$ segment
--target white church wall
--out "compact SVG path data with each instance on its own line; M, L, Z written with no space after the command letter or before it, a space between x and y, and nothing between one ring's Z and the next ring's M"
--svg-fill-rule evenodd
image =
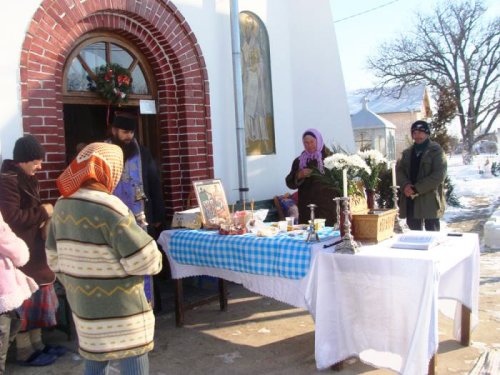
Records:
M276 194L287 190L284 181L293 160L302 151L301 134L306 128L315 127L322 132L326 145L330 146L333 142L349 149L355 148L329 0L316 0L313 7L307 0L239 0L239 11L248 10L260 17L266 26L269 36L276 147L276 155L247 157L249 198L257 200L271 197ZM209 80L215 176L222 179L230 202L238 199L238 172L234 107L232 60L229 9L230 1L179 0L174 2L197 38L206 63ZM10 157L15 140L22 135L19 71L20 52L27 28L41 0L24 0L9 3L9 10L0 16L0 31L4 36L0 42L3 51L0 61L0 77L2 84L0 99L2 103L3 115L0 121L1 150L3 159Z
M2 57L0 60L0 82L2 82L2 88L0 91L0 100L2 111L2 116L0 120L0 147L2 159L12 158L12 150L15 142L23 133L22 129L20 91L20 77L19 66L22 46L28 26L35 11L38 7L40 2L39 0L10 1L8 5L0 15L0 49L2 52Z
M349 151L354 151L354 140L347 100L346 92L341 68L340 59L329 1L316 1L313 7L308 0L295 0L290 21L292 25L290 31L293 48L292 52L294 89L294 101L293 105L295 117L296 129L304 129L308 127L315 127L322 132L326 145L330 146L334 143L341 146ZM300 144L300 131L296 138ZM303 148L299 145L299 149Z
M291 2L284 0L239 0L239 11L249 11L255 13L265 24L269 38L275 133L276 155L247 156L247 177L249 190L248 199L265 199L288 190L284 181L293 160L302 151L301 134L309 127L316 127L323 133L327 146L334 141L348 146L353 143L352 132L336 43L329 2L320 0L312 7L305 1ZM214 149L214 163L215 175L222 179L229 201L237 201L239 188L234 106L230 25L230 1L218 2L215 10L218 14L217 21L209 19L210 10L205 7L202 14L192 1L184 6L180 1L178 7L197 37L206 62L209 77ZM344 109L338 104L343 101ZM214 29L217 35L213 36Z
M263 199L288 190L284 180L290 169L293 160L302 150L301 134L309 127L314 127L321 131L328 146L334 142L348 149L354 149L354 142L337 45L329 2L321 0L315 1L314 7L304 0L290 2L285 0L261 1L247 0L239 2L240 11L248 10L257 14L266 25L270 41L271 74L272 78L276 145L276 155L248 157L248 179L250 190L249 196L258 199Z

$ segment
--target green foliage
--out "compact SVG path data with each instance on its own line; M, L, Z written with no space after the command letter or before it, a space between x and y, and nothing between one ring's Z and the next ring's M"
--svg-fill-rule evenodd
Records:
M343 177L342 170L337 169L333 168L332 169L324 168L324 173L321 173L321 171L315 167L309 166L312 170L311 177L317 179L318 182L330 189L334 191L336 196L343 196ZM347 194L350 196L364 196L364 192L359 189L355 179L349 179L347 186Z
M89 83L90 90L95 91L103 98L112 104L119 104L123 102L127 102L132 86L132 78L129 71L118 64L111 63L111 64L102 65L96 69L96 81Z
M445 191L445 195L446 201L449 206L456 207L462 207L461 202L460 204L459 200L454 191L454 186L449 176L446 176L445 182L444 183Z
M457 111L457 107L453 93L452 88L443 84L438 90L435 96L436 104L437 102L437 110L430 123L431 130L431 139L440 144L446 154L452 150L452 141L447 132L447 125L455 118Z
M318 183L319 182L330 189L334 191L337 196L342 196L342 170L324 168L324 174L318 168L309 166L312 170L311 177L317 179Z
M394 208L393 195L393 191L391 187L392 185L392 170L385 168L380 172L379 176L380 180L378 186L378 194L377 201L378 207L383 208Z
M372 166L372 173L368 174L365 170L360 173L360 177L364 184L364 185L367 190L376 191L378 190L380 179L379 174L380 176L380 167L376 166L374 169Z

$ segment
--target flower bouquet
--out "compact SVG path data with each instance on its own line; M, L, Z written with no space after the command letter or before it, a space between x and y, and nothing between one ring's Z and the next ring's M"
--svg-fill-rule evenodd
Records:
M357 153L365 162L369 168L369 173L366 169L361 171L360 176L364 183L366 190L376 191L378 189L378 185L380 181L380 175L381 171L387 169L387 159L377 150L367 150L365 151L361 151Z
M347 194L350 196L364 195L358 188L357 182L361 173L371 173L370 169L364 160L358 155L348 155L340 153L336 153L324 159L324 171L323 175L319 170L314 170L314 174L319 177L321 181L327 185L331 186L340 192L342 192L343 180L343 170L347 170Z
M363 159L368 166L370 171L364 170L361 171L360 176L364 184L366 192L368 206L370 209L374 208L374 195L379 189L380 177L381 173L387 169L387 159L377 150L371 150L361 151L356 154L362 159Z

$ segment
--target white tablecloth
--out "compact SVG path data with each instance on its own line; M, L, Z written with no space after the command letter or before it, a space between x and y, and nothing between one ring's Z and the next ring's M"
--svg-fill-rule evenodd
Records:
M352 356L358 356L363 361L377 367L388 368L403 374L423 374L427 372L429 359L438 351L438 298L448 300L441 311L454 320L455 325L454 336L460 338L460 306L457 301L472 309L472 328L477 324L479 283L479 243L477 234L466 234L462 237L449 237L446 242L427 251L394 249L389 247L393 240L388 240L376 245L362 247L360 253L355 255L334 254L331 248L325 250L322 243L314 246L309 274L301 280L295 280L235 272L223 269L178 264L168 254L168 240L172 231L163 231L158 241L165 251L169 259L172 275L175 279L200 275L219 277L242 285L252 291L307 310L311 313L315 321L315 355L317 367L323 369Z

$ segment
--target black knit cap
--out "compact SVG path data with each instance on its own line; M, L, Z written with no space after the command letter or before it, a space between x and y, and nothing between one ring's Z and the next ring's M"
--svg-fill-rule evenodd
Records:
M112 126L121 129L131 131L135 131L137 126L137 120L136 116L131 115L127 114L116 114L115 118L113 122Z
M429 124L425 121L421 120L417 120L419 121L414 122L411 127L411 131L413 134L413 131L420 131L424 132L429 135L430 133L430 128Z
M42 146L34 136L30 135L25 135L17 140L14 147L13 154L13 158L14 162L18 163L23 162L28 162L36 160L43 160L44 158L45 152Z

